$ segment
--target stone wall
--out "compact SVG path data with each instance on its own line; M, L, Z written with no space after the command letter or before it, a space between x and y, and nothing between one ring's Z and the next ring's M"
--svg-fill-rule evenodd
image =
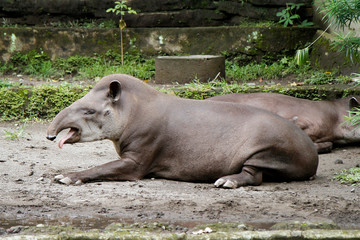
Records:
M126 15L125 19L129 27L184 27L207 26L234 25L241 24L244 20L249 21L257 21L272 20L277 21L276 12L281 11L289 2L304 3L306 7L302 7L300 13L303 19L312 19L312 0L221 0L217 1L207 0L128 0L127 5L138 11L138 15ZM119 19L113 13L106 13L106 9L114 6L114 0L2 0L0 3L0 16L7 25L14 24L37 25L48 25L52 22L61 22L82 21L86 18L97 21L102 21L112 18Z
M170 54L221 54L224 52L235 55L243 56L244 58L261 60L263 56L276 58L279 55L286 53L293 54L296 49L311 41L316 31L314 28L303 28L295 27L291 28L277 27L254 27L223 26L217 27L175 28L127 28L125 32L125 49L134 48L146 55L156 56L159 52ZM120 50L119 29L94 29L72 28L63 29L44 27L29 27L25 28L0 28L0 61L7 61L14 52L27 52L31 50L43 51L49 54L51 58L72 56L77 54L87 56L91 56L95 53L103 53L109 50L116 51Z

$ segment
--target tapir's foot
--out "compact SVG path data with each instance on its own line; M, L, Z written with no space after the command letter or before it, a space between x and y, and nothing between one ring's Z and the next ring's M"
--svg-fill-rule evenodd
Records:
M246 166L247 167L243 167L242 172L239 174L230 175L226 176L220 178L214 183L215 187L230 188L237 188L241 186L253 185L254 186L260 185L262 182L262 172L257 169L257 168Z
M83 184L83 181L74 176L70 176L72 175L70 173L69 176L59 175L55 176L55 181L56 181L63 184L70 185L70 184L79 185Z
M319 143L314 143L316 147L318 153L330 153L332 151L333 147L333 143L331 142L321 142Z

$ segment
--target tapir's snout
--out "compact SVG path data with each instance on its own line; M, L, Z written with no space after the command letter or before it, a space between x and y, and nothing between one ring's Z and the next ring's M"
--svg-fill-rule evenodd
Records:
M57 126L53 123L55 122L53 121L47 130L46 135L46 137L47 139L52 141L56 139L57 135L57 128L54 126Z

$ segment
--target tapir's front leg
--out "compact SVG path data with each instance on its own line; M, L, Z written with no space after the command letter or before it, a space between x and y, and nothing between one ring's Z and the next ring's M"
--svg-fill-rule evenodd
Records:
M71 172L63 175L59 175L55 176L55 180L61 183L67 184L68 185L73 184L78 185L86 182L104 180L136 180L141 179L144 175L140 165L132 159L125 158L125 159L118 160L114 161L82 171L76 172Z

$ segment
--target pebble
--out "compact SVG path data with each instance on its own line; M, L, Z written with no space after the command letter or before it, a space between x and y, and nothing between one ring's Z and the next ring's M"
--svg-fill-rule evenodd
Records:
M351 193L355 193L355 188L354 188L350 190Z
M335 164L343 164L344 163L343 160L339 159L336 159L335 162Z
M17 233L18 233L22 230L22 226L14 226L12 227L8 229L7 228L7 233L14 233L12 234Z
M38 181L44 181L44 177L41 177L36 180Z

